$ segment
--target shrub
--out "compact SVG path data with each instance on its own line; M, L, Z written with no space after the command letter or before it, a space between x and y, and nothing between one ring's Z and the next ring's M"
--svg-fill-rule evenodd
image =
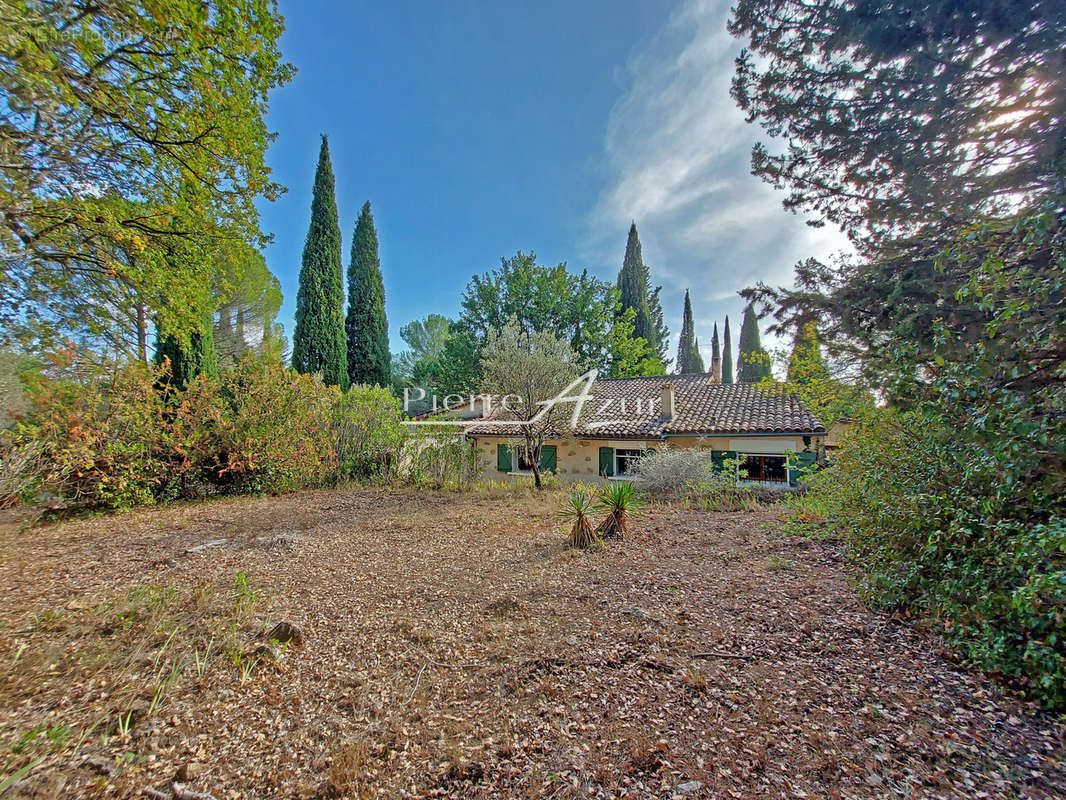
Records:
M711 451L700 448L674 448L664 446L642 456L633 466L632 481L635 486L650 493L660 495L680 494L688 486L715 481L716 474L711 461Z
M338 460L337 471L340 478L388 477L394 467L405 436L402 424L402 408L400 400L388 390L380 387L356 385L339 395L332 407L331 427Z
M319 484L332 474L336 460L329 423L336 392L315 379L248 357L219 379L200 376L182 394L165 386L158 374L141 365L126 366L108 374L61 368L32 376L27 380L28 411L5 449L5 475L17 473L14 458L34 456L30 475L18 473L17 484L35 486L43 494L56 494L67 507L121 509L166 500L226 493L275 492Z
M844 537L851 558L863 569L860 589L868 602L887 610L903 610L932 619L968 663L1006 677L1013 685L1053 707L1066 707L1066 522L1054 473L1047 469L1039 447L1022 447L1031 424L1028 415L1007 415L1000 399L994 423L997 436L985 439L970 427L944 425L944 406L883 413L848 435L833 465L812 478L807 496L795 500L792 518L806 530L813 524Z
M41 445L33 441L28 441L21 444L13 444L7 436L0 439L0 508L6 508L18 505L31 497L34 488L38 485L42 451Z
M248 355L217 381L202 375L192 382L179 403L172 429L172 440L182 455L183 496L200 478L208 483L208 492L232 494L286 491L320 484L333 474L337 460L332 442L331 417L338 390L324 386L318 378L284 369L280 364L262 362Z
M417 486L429 486L438 489L448 486L458 489L470 488L481 477L482 467L472 443L465 439L463 433L444 429L437 429L431 432L419 431L408 436L400 458L404 479Z
M42 491L56 494L72 506L123 508L154 502L159 487L168 483L166 396L155 387L157 376L143 365L133 364L118 369L109 375L93 374L82 376L61 370L57 378L41 374L28 376L26 390L29 409L25 421L18 424L14 436L15 449L35 448L39 449L39 481Z

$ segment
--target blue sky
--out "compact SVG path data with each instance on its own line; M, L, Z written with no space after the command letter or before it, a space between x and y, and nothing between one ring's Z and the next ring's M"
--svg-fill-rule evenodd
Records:
M355 219L363 202L370 200L379 237L392 351L403 350L399 326L434 311L454 317L465 282L518 250L534 250L543 264L562 262L613 281L620 266L630 220L636 220L654 283L663 283L666 320L676 335L684 290L691 288L700 343L709 347L711 322L742 310L736 291L756 279L786 282L797 259L826 254L842 243L834 231L815 231L780 208L780 197L748 174L747 156L760 131L744 123L727 94L737 44L724 32L729 0L625 0L570 2L282 2L286 25L282 52L299 69L293 82L274 93L268 123L278 135L267 156L276 178L290 190L278 201L261 205L263 227L276 237L264 254L286 297L279 318L291 338L300 257L309 219L310 193L321 132L329 135L346 263Z

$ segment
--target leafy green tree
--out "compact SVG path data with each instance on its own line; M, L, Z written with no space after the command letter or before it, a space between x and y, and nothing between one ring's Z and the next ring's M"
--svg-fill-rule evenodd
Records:
M470 330L464 327L453 325L450 329L450 334L436 363L428 366L423 381L434 388L443 396L450 394L469 394L481 391L481 355L482 347L477 336Z
M219 241L263 242L255 200L276 198L282 188L273 182L263 156L273 136L264 124L270 90L288 81L292 72L277 49L283 22L273 2L174 0L164 10L119 3L4 3L0 45L0 92L6 100L0 115L4 154L0 162L0 247L0 323L36 316L38 340L72 330L96 338L111 336L110 326L128 325L135 330L132 352L145 357L148 319L158 318L167 330L187 334L199 328L214 284L215 254ZM117 304L119 321L107 322Z
M577 274L568 271L564 262L550 268L537 264L535 254L518 252L514 257L501 260L500 268L472 278L462 296L460 326L472 332L483 345L490 328L501 329L512 316L526 332L550 331L569 342L584 366L607 370L610 362L608 338L618 300L616 291L608 284L588 274L587 270Z
M187 341L182 341L176 334L165 334L156 345L154 360L157 365L169 365L164 382L183 392L195 378L202 374L211 377L218 377L218 362L214 343L212 322L209 318L205 318L200 329L189 334Z
M413 321L400 327L400 336L409 348L394 358L392 372L394 378L408 384L424 382L429 374L434 371L452 334L450 320L439 314L430 314L423 319Z
M723 384L729 385L734 383L733 356L729 319L726 315L724 326L723 339L722 380Z
M770 356L762 346L758 322L758 317L753 307L749 304L745 309L740 337L738 365L738 383L758 383L764 379L771 377Z
M388 346L388 334L383 283L378 252L378 243L369 201L363 207L354 232L348 276L348 308L345 324L347 343L347 367L349 379L353 385L388 385L391 362Z
M607 377L613 378L658 376L664 373L661 361L652 354L646 341L639 337L635 337L633 333L635 313L630 307L614 319L609 336L609 349L611 356Z
M344 294L340 252L341 238L334 192L334 179L330 161L327 138L323 135L313 192L310 226L304 246L297 298L292 360L294 369L302 373L320 373L326 385L339 385L346 390L348 378L344 318Z
M481 361L484 391L500 397L510 396L512 400L497 418L523 423L515 435L514 447L525 459L533 475L536 488L542 488L540 465L541 446L548 433L561 429L570 417L570 404L558 404L547 407L538 404L553 397L582 372L579 356L566 341L545 330L528 332L513 315L501 329L490 328Z

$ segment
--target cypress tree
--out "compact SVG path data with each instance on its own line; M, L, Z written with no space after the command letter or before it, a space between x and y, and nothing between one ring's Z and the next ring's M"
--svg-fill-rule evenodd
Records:
M734 384L732 347L730 329L728 316L726 316L724 325L723 346L722 373L722 384Z
M649 294L648 303L653 333L653 337L649 342L649 348L652 355L657 358L661 363L665 364L667 356L666 356L669 339L669 330L665 324L660 298L662 286L658 286Z
M678 351L675 363L675 368L678 373L683 374L688 372L691 361L691 352L694 342L693 318L689 293L686 289L684 300L682 325L679 337Z
M301 373L321 372L323 382L347 388L348 380L345 336L343 272L341 262L341 238L334 191L334 178L330 162L327 138L323 134L313 193L310 225L303 252L296 307L296 318L292 351L292 366Z
M218 365L213 333L213 320L208 316L198 330L191 333L188 344L184 345L172 334L162 335L156 345L154 361L158 366L169 360L169 371L163 382L182 391L199 375L204 374L215 378L218 374Z
M694 322L692 308L688 290L686 290L684 304L682 327L679 339L678 353L675 366L677 372L681 374L689 374L700 373L704 371L704 366L699 351L698 340L694 335Z
M351 384L366 384L387 386L390 380L391 360L388 345L388 334L383 283L378 252L378 242L369 201L363 207L354 231L348 275L348 307L345 325L347 348L347 371Z
M690 358L688 368L686 372L694 374L703 373L705 368L700 351L698 337L695 337L693 347L690 353Z
M771 376L769 356L762 346L758 323L758 318L753 308L750 304L745 308L740 338L738 365L738 380L742 383L758 383L764 378Z
M654 329L649 302L649 274L642 258L642 249L634 221L629 231L623 265L618 277L621 306L620 312L624 312L627 308L633 308L635 313L633 337L643 338L651 344L654 340Z
M718 383L722 383L722 362L719 335L716 321L713 328L712 342L711 371L711 377Z

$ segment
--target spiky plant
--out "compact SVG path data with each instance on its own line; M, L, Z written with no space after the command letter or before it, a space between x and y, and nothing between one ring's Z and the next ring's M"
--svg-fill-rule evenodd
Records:
M592 528L588 516L593 506L593 498L586 492L578 490L570 492L558 511L558 516L573 524L568 540L568 546L582 549L594 546L599 543L599 538Z
M608 484L600 489L594 510L607 512L607 516L596 529L603 538L623 538L628 531L627 522L629 517L636 517L645 504L644 498L630 482L615 481Z

